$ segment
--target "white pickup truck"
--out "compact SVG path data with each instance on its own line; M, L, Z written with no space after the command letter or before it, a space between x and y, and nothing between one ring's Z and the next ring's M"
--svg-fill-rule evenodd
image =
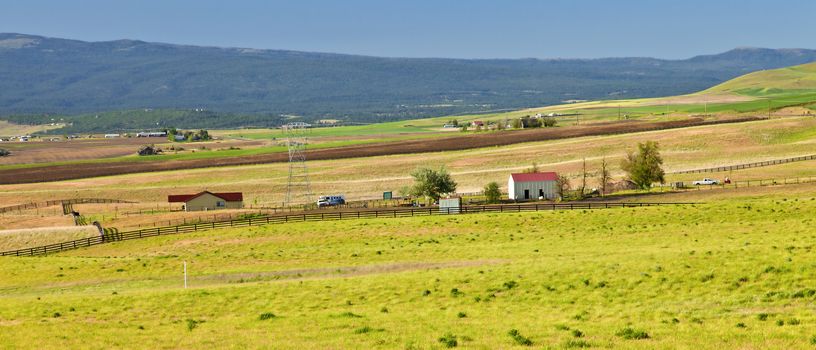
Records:
M704 179L695 181L693 181L693 185L718 185L719 183L719 181L715 179L705 178Z

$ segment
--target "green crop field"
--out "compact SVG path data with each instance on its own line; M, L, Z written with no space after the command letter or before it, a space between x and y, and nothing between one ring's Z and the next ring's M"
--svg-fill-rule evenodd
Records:
M0 339L3 348L89 348L112 347L170 348L376 348L426 349L453 346L464 348L509 348L530 345L534 348L591 347L720 349L725 348L806 348L814 342L816 319L812 311L816 253L812 248L816 187L801 184L797 192L769 194L744 192L741 196L688 206L406 218L294 224L204 232L116 243L44 257L26 258L0 257ZM183 290L182 263L187 261L190 288Z

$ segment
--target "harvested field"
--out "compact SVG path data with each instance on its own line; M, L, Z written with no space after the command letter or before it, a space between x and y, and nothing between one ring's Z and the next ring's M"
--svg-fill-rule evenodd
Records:
M388 155L459 150L511 144L588 136L616 134L706 125L752 121L764 119L760 117L744 117L744 118L710 120L699 118L661 122L626 121L599 123L583 126L536 129L507 132L495 132L464 136L417 140L413 140L313 150L308 152L307 157L311 160L324 160ZM94 164L69 164L5 170L0 172L0 184L30 183L54 181L123 174L170 170L283 162L289 160L286 152L234 157L182 160L129 162L124 161Z
M154 144L163 146L168 143L166 138L124 138L110 139L96 138L94 139L76 139L68 141L51 142L47 141L29 142L13 142L3 143L3 147L11 151L13 156L0 158L0 165L43 163L110 158L134 155L142 145ZM229 141L197 142L193 144L177 144L183 147L205 147L209 148L239 146L261 146L264 141L242 141L234 140Z

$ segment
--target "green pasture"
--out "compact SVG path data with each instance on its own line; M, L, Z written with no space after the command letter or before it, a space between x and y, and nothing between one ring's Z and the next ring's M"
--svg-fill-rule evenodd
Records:
M463 348L570 348L577 347L657 349L810 348L816 333L816 318L811 309L816 296L816 254L813 250L816 188L794 194L750 195L686 206L404 218L290 224L203 232L114 243L45 257L0 259L0 348L371 348L430 349L452 346ZM183 290L182 265L187 261L190 288Z

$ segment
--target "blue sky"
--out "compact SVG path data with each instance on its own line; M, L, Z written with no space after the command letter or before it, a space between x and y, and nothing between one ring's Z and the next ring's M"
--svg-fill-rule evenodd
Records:
M402 57L511 58L586 58L624 56L647 56L665 58L685 58L700 54L717 53L741 46L780 48L816 48L816 1L810 0L732 0L679 0L671 1L651 0L563 0L541 1L425 0L397 1L379 0L216 1L142 0L86 0L64 1L32 0L18 1L0 0L0 32L14 32L93 41L120 39L124 38L184 44L297 50Z

